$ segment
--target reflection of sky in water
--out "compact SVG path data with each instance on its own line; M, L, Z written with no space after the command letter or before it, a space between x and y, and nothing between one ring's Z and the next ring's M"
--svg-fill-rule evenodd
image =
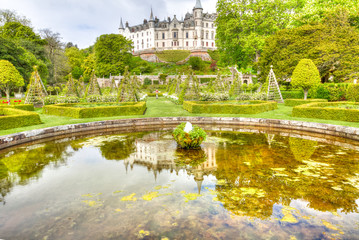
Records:
M355 186L359 168L357 147L348 145L341 147L311 140L274 135L246 133L212 133L207 142L203 144L203 151L185 152L176 150L176 146L169 133L140 133L107 137L105 136L67 141L51 142L28 148L28 152L18 149L2 158L0 169L1 183L0 187L4 204L0 209L0 238L28 238L71 239L75 236L81 239L132 238L177 238L236 239L240 238L255 239L267 239L272 237L278 239L346 238L352 239L358 236L359 218L357 211L359 191ZM195 167L187 162L192 159L199 162ZM176 157L182 161L180 166L175 164ZM352 209L344 214L343 209ZM197 194L200 187L201 195Z

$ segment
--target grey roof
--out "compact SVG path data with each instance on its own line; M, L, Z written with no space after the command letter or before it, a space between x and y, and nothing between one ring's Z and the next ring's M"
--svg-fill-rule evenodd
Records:
M200 0L196 0L196 4L194 8L195 9L203 9L201 3L201 1Z
M154 21L153 13L152 6L151 8L151 12L149 21Z
M123 22L122 23L122 19L121 17L120 25L120 29L124 29Z

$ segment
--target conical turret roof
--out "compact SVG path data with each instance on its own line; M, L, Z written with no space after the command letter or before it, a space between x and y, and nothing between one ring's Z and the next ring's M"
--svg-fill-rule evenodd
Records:
M200 0L196 0L196 4L194 8L195 9L203 9L201 3L201 1Z

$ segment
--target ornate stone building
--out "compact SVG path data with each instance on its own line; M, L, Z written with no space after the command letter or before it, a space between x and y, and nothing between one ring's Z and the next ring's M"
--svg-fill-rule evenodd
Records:
M204 12L200 0L196 0L196 4L191 13L186 13L185 18L181 20L177 19L176 15L171 19L169 16L167 20L160 21L157 17L153 18L153 13L151 8L150 18L147 22L146 18L142 24L130 27L127 21L124 28L121 18L119 30L120 34L133 41L134 45L133 53L137 54L144 51L180 50L212 50L216 49L215 39L216 27L214 22L217 16L216 13L209 14Z

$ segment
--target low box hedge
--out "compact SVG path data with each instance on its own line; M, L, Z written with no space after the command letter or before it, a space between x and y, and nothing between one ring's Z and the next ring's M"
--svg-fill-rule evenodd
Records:
M114 106L85 107L76 107L74 106L88 105L88 103L59 104L53 105L44 106L44 110L43 110L45 114L53 115L70 117L75 118L85 118L108 117L114 116L137 115L141 115L145 113L146 107L146 102L129 102L127 103L114 103L113 102Z
M282 91L281 92L283 99L299 99L304 98L304 92L300 90L297 90L285 91L286 90Z
M147 96L150 97L156 97L156 93L147 93ZM158 93L159 98L160 97L163 96L163 93Z
M0 108L0 130L10 129L15 128L33 125L40 124L42 123L40 119L40 118L39 114L32 112L22 110L13 108L2 108L4 107Z
M0 108L11 108L23 110L28 111L34 111L35 109L34 110L34 105L32 104L17 104L15 105L1 105Z
M273 110L278 108L276 102L254 100L252 101L233 101L213 102L207 101L209 102L199 101L184 101L183 108L189 112L194 113L203 113L226 114L254 114ZM244 104L237 104L242 103Z
M297 106L293 108L292 115L293 117L314 118L332 120L346 121L353 122L359 122L359 107L359 103L353 102L330 102L324 103L313 103ZM358 109L353 109L339 108L340 105L357 105Z
M284 101L284 105L286 106L290 106L293 107L305 104L316 102L328 102L328 100L326 99L305 99L307 100L301 99L287 99Z

